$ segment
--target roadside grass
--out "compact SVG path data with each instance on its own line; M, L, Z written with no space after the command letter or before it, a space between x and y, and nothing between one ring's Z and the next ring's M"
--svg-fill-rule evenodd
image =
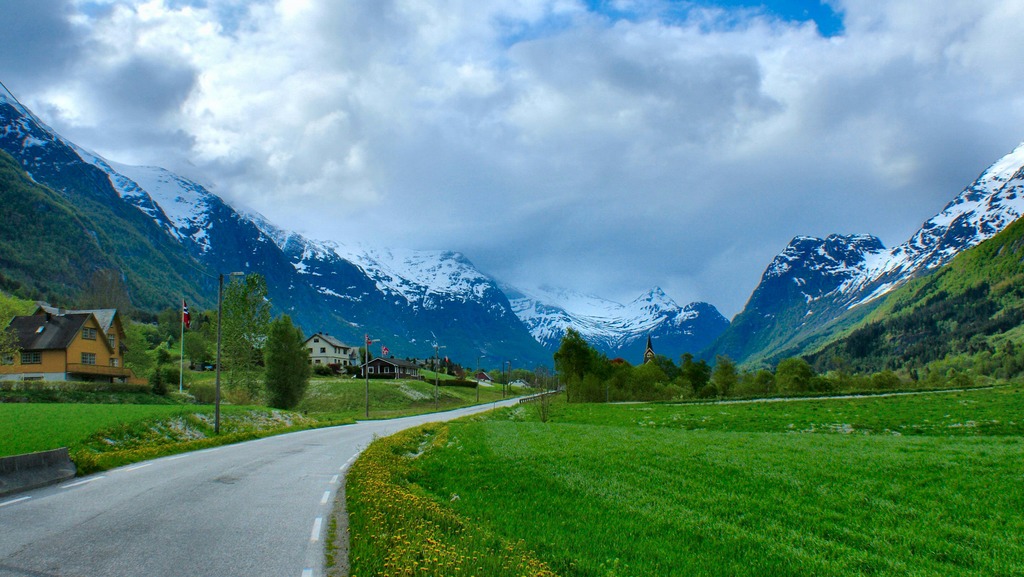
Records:
M364 419L366 407L366 381L361 379L343 378L313 378L302 401L296 410L315 418L335 420L350 419ZM371 379L369 383L370 391L370 419L380 419L426 413L435 411L435 390L433 381L409 380ZM442 385L437 388L437 410L441 411L476 404L477 390L472 388L446 386ZM480 386L479 396L480 404L502 400L501 386ZM523 390L516 388L511 395L524 394Z
M464 575L493 576L508 575L555 576L550 570L519 542L505 540L481 524L472 523L407 480L412 464L410 456L420 454L431 447L444 444L447 429L435 423L402 432L372 444L347 474L346 493L349 509L349 528L352 536L349 553L350 575Z
M39 404L33 403L0 403L0 420L3 430L0 436L0 457L48 450L64 447L77 447L88 437L97 432L126 423L174 417L193 409L179 405L159 405L52 403Z
M317 421L289 412L249 407L222 407L220 435L214 436L214 408L181 405L70 404L65 403L19 404L0 404L0 420L4 425L4 433L0 438L0 457L67 447L81 475L147 459L247 440L317 426Z
M393 550L430 550L436 540L459 558L476 558L475 575L536 575L494 563L498 544L514 543L519 554L562 576L660 575L1024 575L1024 516L1024 469L1024 388L1017 386L986 390L879 398L708 405L553 405L549 422L539 422L534 406L527 405L420 430L419 438L390 438L374 443L354 465L347 484L353 546L352 575L453 575L410 554L396 558ZM426 524L420 511L436 509L434 517L458 522ZM386 491L396 492L386 504L377 501ZM486 535L482 540L466 540L465 534Z

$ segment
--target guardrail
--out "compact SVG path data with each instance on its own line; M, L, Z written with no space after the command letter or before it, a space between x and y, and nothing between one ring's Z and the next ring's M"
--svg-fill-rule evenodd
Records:
M525 397L519 399L519 404L523 404L540 400L547 396L551 396L559 394L562 391L557 390L555 391L550 391L533 395Z
M74 464L70 459L67 447L54 450L0 458L0 497L18 492L30 490L66 480L75 476L76 468Z

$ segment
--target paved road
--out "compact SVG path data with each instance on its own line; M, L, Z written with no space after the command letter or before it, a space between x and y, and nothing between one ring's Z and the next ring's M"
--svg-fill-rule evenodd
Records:
M384 436L421 423L451 419L492 408L486 405L437 414L306 431L150 461L67 482L63 485L12 496L0 501L0 577L171 577L226 576L311 577L322 575L327 521L340 480L350 464L375 436Z

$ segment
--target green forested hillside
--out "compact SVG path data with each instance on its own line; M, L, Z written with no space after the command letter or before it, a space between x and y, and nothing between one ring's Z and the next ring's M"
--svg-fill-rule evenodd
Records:
M917 370L936 363L974 372L1002 378L1011 378L1024 372L1024 219L1017 221L997 236L959 255L948 265L893 292L855 329L807 357L818 370L842 369L853 372L906 369L915 375Z
M78 191L62 194L36 183L7 152L0 151L0 205L4 208L0 222L0 289L25 298L42 300L65 306L115 306L122 309L133 307L153 311L173 305L182 293L201 294L195 285L214 277L202 273L196 264L184 255L153 246L161 243L170 245L170 239L157 238L165 234L144 219L144 215L118 214L112 205ZM135 210L125 204L124 211Z
M94 270L112 269L116 266L100 248L95 234L89 232L97 227L80 217L66 199L47 188L34 183L7 153L0 151L0 203L4 208L0 224L0 288L28 298L47 300L53 302L66 302L80 294Z

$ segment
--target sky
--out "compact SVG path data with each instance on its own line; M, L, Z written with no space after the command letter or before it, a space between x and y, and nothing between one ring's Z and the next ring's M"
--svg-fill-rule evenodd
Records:
M563 287L625 303L658 285L677 302L709 301L729 318L740 311L773 257L796 235L875 234L889 247L904 241L992 163L1024 141L1024 4L1018 0L772 0L4 0L4 26L0 34L0 81L57 132L112 161L162 166L198 181L230 202L310 238L397 248L460 251L484 272L518 288Z

